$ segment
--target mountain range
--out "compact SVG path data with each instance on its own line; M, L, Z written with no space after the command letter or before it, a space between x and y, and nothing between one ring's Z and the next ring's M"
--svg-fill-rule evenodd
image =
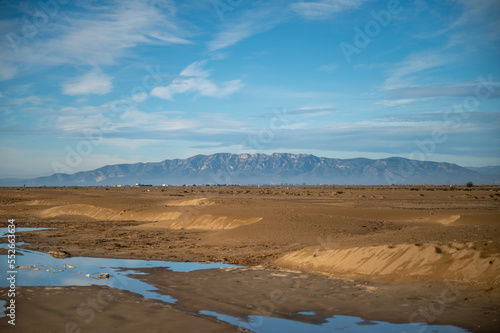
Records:
M398 157L379 159L356 158L352 159L339 159L320 157L308 154L275 153L271 155L261 154L239 154L220 153L211 155L198 155L185 159L175 159L158 162L109 165L93 170L67 174L60 173L49 176L30 179L0 179L0 186L103 186L144 184L159 185L181 185L185 184L210 185L222 184L231 185L266 185L287 184L291 185L302 184L314 185L320 184L357 185L424 184L463 184L470 182L477 184L500 184L500 167L477 168L473 170L450 163L411 160Z

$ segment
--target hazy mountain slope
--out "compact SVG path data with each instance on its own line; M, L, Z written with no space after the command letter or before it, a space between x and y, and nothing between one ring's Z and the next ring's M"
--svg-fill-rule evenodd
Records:
M367 185L402 184L464 184L469 181L479 184L491 184L492 180L491 175L483 175L475 171L454 164L446 163L412 161L397 157L375 160L363 158L349 159L334 159L302 154L275 153L271 155L261 154L239 154L220 153L211 155L198 155L185 159L166 160L159 162L110 165L93 170L71 174L59 174L27 180L14 184L12 179L7 183L0 183L4 186L13 185L41 186L98 185L133 185L137 183L160 185L165 184L177 185L188 184L337 184L363 184Z
M500 166L487 166L485 167L468 167L468 169L469 169L484 175L487 175L495 179L500 179Z

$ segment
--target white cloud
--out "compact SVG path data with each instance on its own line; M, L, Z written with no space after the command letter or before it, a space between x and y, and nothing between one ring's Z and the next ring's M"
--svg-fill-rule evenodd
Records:
M499 36L496 32L500 27L500 22L496 19L500 11L500 6L497 0L484 0L479 2L468 0L455 0L456 2L461 3L463 10L459 18L450 25L450 28L458 27L469 24L475 24L492 29L489 33L489 37L493 37L493 40L498 40ZM494 18L491 20L485 20L485 18Z
M383 100L376 103L376 104L381 105L387 107L399 107L403 105L408 104L416 100L412 99L400 99L398 100Z
M94 94L103 95L109 93L112 89L112 80L111 76L103 73L98 69L95 69L90 72L86 74L79 78L75 79L63 84L62 88L63 94L70 95L81 95Z
M211 74L209 70L205 70L204 67L205 66L207 61L198 61L191 64L181 71L180 75L183 76L187 77L191 76L196 77L207 77Z
M227 58L228 56L228 54L224 52L217 52L219 53L214 53L210 54L210 58L213 60L223 60Z
M240 79L228 81L226 81L219 85L216 84L209 79L210 71L203 68L205 67L206 61L198 61L191 64L181 71L180 78L175 79L172 83L167 86L162 86L154 88L151 92L151 95L157 97L168 100L173 100L173 98L176 94L191 93L196 93L202 96L220 98L227 97L243 87L244 85Z
M177 24L175 5L173 1L136 0L113 1L104 5L97 3L90 5L83 2L78 2L70 7L62 5L58 15L50 18L47 24L34 35L22 42L11 43L7 37L0 40L0 80L10 79L28 70L32 72L35 66L87 65L92 66L112 65L117 64L121 57L130 56L130 51L139 45L189 44L188 33ZM21 24L15 20L1 20L0 25L0 30L15 34L22 37Z
M88 98L86 97L81 97L76 100L76 104L81 104L86 103L88 102Z
M10 102L15 105L20 106L28 104L33 105L37 105L35 106L41 105L49 100L49 99L43 97L32 95L34 96L30 96L12 99Z
M141 103L145 101L148 97L148 94L143 92L140 92L131 97L131 101L135 103Z
M326 72L332 72L336 70L338 66L339 65L335 63L331 63L320 67L319 69Z
M208 49L211 51L216 51L237 43L242 40L254 34L258 33L263 29L256 28L252 22L243 22L237 25L236 25L225 31L218 33L215 38L207 43Z
M103 144L120 147L124 147L134 149L144 146L152 144L156 144L161 142L161 140L141 139L137 139L115 138L105 138L107 137L103 138Z
M428 52L430 53L419 53L411 55L404 61L394 64L393 68L388 71L389 76L385 81L386 89L394 89L410 85L412 84L415 77L422 72L431 69L441 66L450 61L450 57L446 57L441 54Z
M282 1L275 1L271 2L266 2L258 3L254 8L234 14L231 21L227 18L222 30L216 34L212 40L207 43L207 47L209 51L216 51L235 44L246 38L268 30L285 21L291 17L288 8L287 3Z
M187 113L184 111L160 111L155 113L157 113L157 114L174 115L183 115Z
M119 146L127 142L126 139L135 140L162 140L167 138L177 140L184 138L188 140L201 135L206 136L213 136L219 133L238 132L244 132L248 126L245 122L226 119L226 114L206 114L194 119L190 118L182 118L183 111L169 111L150 113L134 109L129 109L118 114L112 114L102 111L107 107L104 105L99 107L85 107L81 109L65 109L67 114L63 114L62 110L49 127L44 128L44 133L54 134L69 137L85 138L81 135L85 130L97 131L106 139L113 139L108 143ZM129 141L136 146L155 142L143 141Z
M116 131L131 131L135 132L144 131L164 131L187 130L202 126L202 122L198 120L175 118L170 118L162 114L152 113L148 113L136 110L128 110L120 116L120 120L115 125Z
M105 105L97 106L92 106L72 107L70 106L61 108L57 114L60 115L93 115L104 114L105 112L110 110L110 108L108 104L103 104Z
M306 2L299 2L292 4L292 9L299 15L309 20L324 20L330 18L334 14L359 7L365 0L322 0L324 1Z
M164 114L150 113L139 111L134 109L130 109L122 113L115 115L104 116L102 112L94 112L104 107L87 107L74 113L70 112L66 115L57 116L54 128L54 132L61 132L70 136L80 136L83 130L96 129L106 136L111 134L125 137L131 133L138 134L143 138L147 138L152 131L164 131L187 130L203 127L205 122L198 120L188 119L170 118ZM84 112L88 110L88 114Z
M5 62L6 61L0 61L0 81L3 81L8 80L14 77L17 73L17 68L14 64Z
M390 96L396 98L420 98L453 97L462 97L475 96L478 88L480 92L488 94L489 98L496 98L500 97L500 82L488 82L486 78L484 81L474 81L451 84L432 85L415 85L403 87L395 89L391 89L384 91Z
M126 50L141 44L187 44L189 41L167 31L176 29L173 16L161 12L154 6L149 5L145 2L127 2L110 7L101 8L88 16L80 19L72 19L70 25L60 37L49 41L47 47L55 52L59 52L64 56L79 63L84 63L92 65L115 63L115 59L124 55Z
M90 115L86 116L80 115L69 115L65 116L58 116L56 123L57 129L70 134L76 133L81 134L80 131L88 129L95 129L100 128L100 125L103 121L103 117L99 115Z

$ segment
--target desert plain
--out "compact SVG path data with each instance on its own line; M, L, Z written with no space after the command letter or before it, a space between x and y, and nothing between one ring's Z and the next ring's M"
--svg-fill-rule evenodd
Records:
M235 332L248 330L219 320L203 311L210 311L239 318L258 316L281 318L320 325L333 316L352 316L362 318L365 326L377 321L396 323L414 323L413 330L422 333L427 328L417 323L456 326L472 332L499 332L500 325L500 186L381 186L377 187L321 186L272 186L268 187L226 186L199 186L195 187L109 187L0 188L0 210L1 226L6 228L8 219L15 219L17 227L41 227L54 229L20 233L17 241L29 243L22 248L44 252L63 251L74 257L90 257L221 263L237 265L244 268L200 270L184 273L157 268L144 268L135 277L156 287L159 291L176 299L176 304L169 304L130 292L101 286L17 287L17 326L8 325L7 318L0 318L0 331L5 332L137 332ZM84 320L74 309L91 295L109 297L110 301L100 304L92 320ZM0 288L0 299L7 300L7 288ZM2 262L2 279L6 269Z

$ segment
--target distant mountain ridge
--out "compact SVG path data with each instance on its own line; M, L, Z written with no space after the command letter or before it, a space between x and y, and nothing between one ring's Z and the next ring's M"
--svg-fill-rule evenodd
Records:
M500 166L487 166L485 167L466 167L469 169L477 172L481 174L493 176L500 178L500 177L498 177L500 174Z
M475 184L485 184L500 183L499 175L483 174L455 164L438 162L419 161L396 157L375 160L365 158L343 159L328 158L305 154L275 153L271 155L261 154L241 154L220 153L211 155L198 155L185 159L175 159L158 162L109 165L94 170L67 174L59 174L31 179L4 180L0 181L1 186L72 186L133 185L137 183L159 185L163 184L174 185L192 184L203 185L228 184L232 185L297 184L379 185L402 184L464 184L471 181Z

